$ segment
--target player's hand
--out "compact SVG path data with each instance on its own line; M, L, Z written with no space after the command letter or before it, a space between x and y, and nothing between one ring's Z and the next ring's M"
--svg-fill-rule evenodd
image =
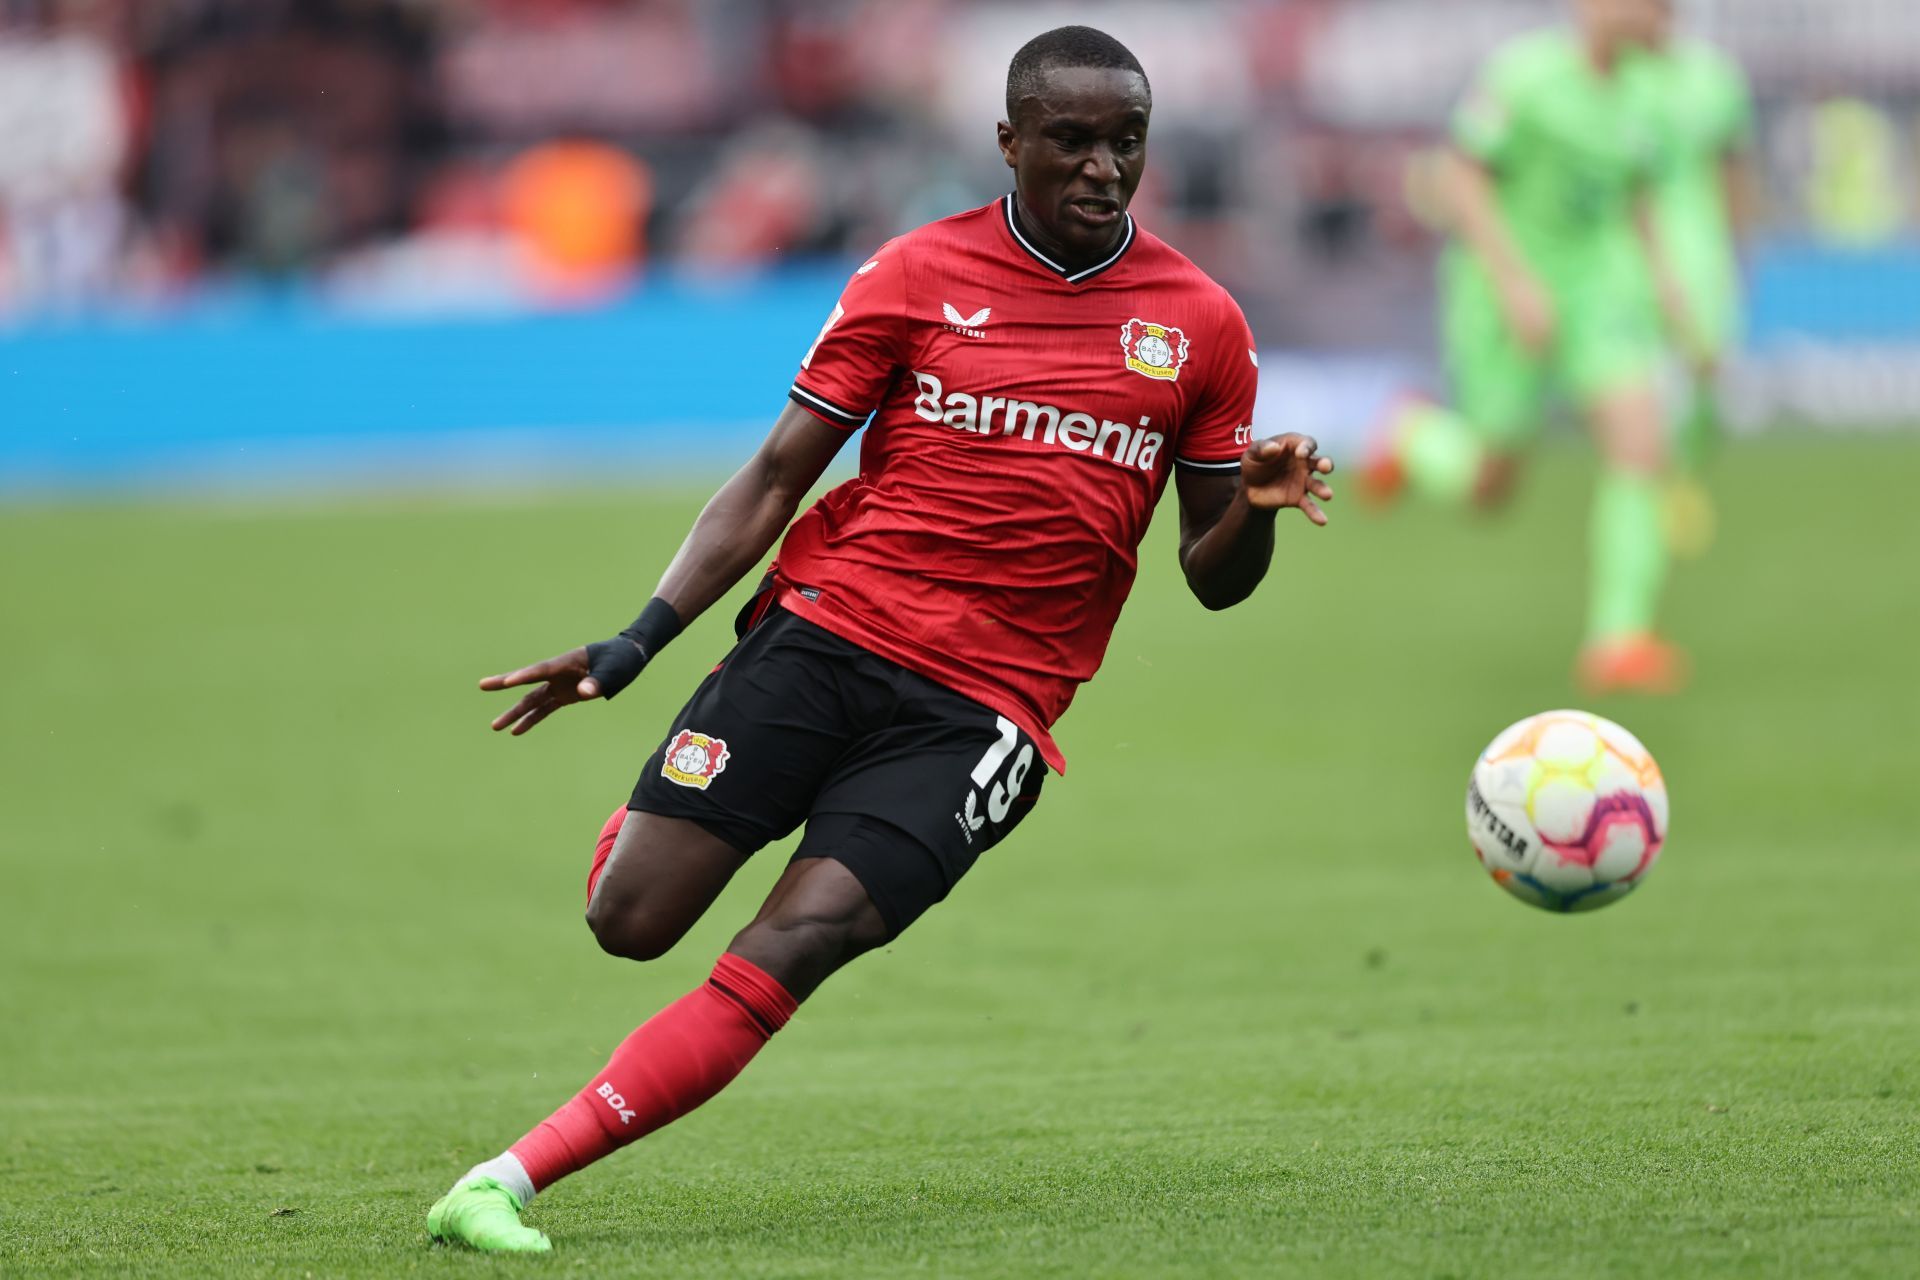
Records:
M1684 292L1670 277L1663 275L1660 281L1660 305L1669 335L1682 354L1691 373L1700 381L1711 382L1717 378L1717 357Z
M1551 297L1542 285L1531 276L1522 272L1506 275L1500 279L1498 290L1501 308L1509 330L1524 349L1535 356L1545 352L1552 343L1557 325L1557 318Z
M1319 456L1317 441L1306 435L1289 433L1257 441L1241 456L1241 473L1244 492L1250 505L1258 510L1274 510L1297 506L1314 524L1324 526L1328 519L1317 502L1333 500L1333 491L1323 478L1334 471L1332 459Z
M552 658L511 672L484 677L478 682L481 690L494 691L534 684L540 686L526 693L507 711L490 722L494 731L510 728L514 735L522 735L559 708L601 697L601 688L593 673L588 648L583 646Z

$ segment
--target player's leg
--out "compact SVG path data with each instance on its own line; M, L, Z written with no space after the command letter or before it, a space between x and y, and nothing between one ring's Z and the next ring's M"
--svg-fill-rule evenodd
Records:
M596 851L596 872L590 880L586 920L598 943L609 954L643 962L664 956L712 904L748 856L694 820L622 808L602 832L603 846L611 829L614 833L603 862Z
M984 707L827 636L855 702L876 709L867 692L880 685L888 689L886 724L836 753L799 849L753 922L737 935L707 981L636 1030L581 1092L501 1156L473 1170L429 1216L433 1234L496 1249L546 1249L545 1237L518 1223L517 1213L538 1190L636 1140L705 1102L734 1078L822 981L852 959L894 937L947 894L980 854L1003 838L1034 808L1046 771L1033 742L1009 722ZM475 1206L462 1223L448 1207Z
M734 1079L825 979L856 957L898 935L894 920L912 921L951 887L941 860L898 826L864 815L824 814L809 823L808 835L753 921L734 938L706 982L643 1024L616 1049L606 1065L578 1094L500 1156L471 1170L428 1215L431 1234L493 1251L544 1252L552 1247L544 1234L520 1224L517 1217L536 1192L642 1138L708 1101ZM1014 813L1001 806L1005 820L979 836L982 849L1017 824L1037 794L1041 767ZM883 913L861 875L881 885L890 910Z
M1683 657L1655 635L1658 607L1668 570L1670 550L1663 518L1663 496L1670 469L1670 441L1658 381L1662 344L1643 258L1627 228L1569 266L1569 279L1580 282L1562 293L1560 352L1563 377L1586 411L1601 461L1590 523L1590 572L1587 626L1576 673L1587 693L1672 691L1683 678Z
M663 956L707 909L748 855L693 821L621 807L603 827L590 877L587 921L604 951L640 961ZM551 1248L546 1236L517 1220L536 1190L612 1150L598 1112L603 1107L630 1123L638 1109L602 1077L498 1156L471 1169L428 1213L430 1235L488 1251L543 1252ZM707 1060L676 1058L671 1050L697 1042L739 1070L763 1041L755 1036L767 1022L784 1021L776 1005L748 1025L733 1004L716 1004L704 986L670 1006L630 1036L613 1060L651 1058L652 1079L665 1082L672 1097L688 1096L687 1080L712 1073ZM731 979L734 988L751 987L751 977Z
M1671 217L1663 229L1676 279L1704 348L1695 352L1673 350L1673 393L1668 405L1672 425L1673 463L1665 497L1665 519L1670 545L1677 557L1698 557L1712 544L1717 526L1716 510L1704 479L1708 463L1718 447L1724 431L1719 379L1741 327L1737 266L1724 234L1711 226L1681 233Z
M1442 348L1456 407L1449 408L1420 398L1403 398L1390 409L1362 481L1367 490L1384 497L1403 484L1415 495L1447 505L1492 508L1504 502L1515 485L1526 446L1539 427L1548 361L1524 350L1509 332L1484 271L1457 249L1443 259L1439 280Z
M641 774L628 815L602 829L607 852L591 879L588 922L605 950L634 958L656 957L676 942L753 851L797 827L866 709L858 682L835 673L818 633L777 611L755 627L695 694ZM707 982L673 1002L626 1038L600 1075L506 1151L469 1171L428 1214L432 1236L498 1251L544 1251L546 1237L520 1224L517 1217L536 1191L697 1106L732 1078L791 1014L795 1003L778 982L748 960L724 954Z
M1593 397L1588 410L1603 460L1590 525L1590 586L1586 635L1578 672L1586 691L1597 694L1615 691L1670 692L1684 679L1684 659L1656 636L1658 606L1668 572L1669 547L1661 509L1668 457L1660 397L1651 379L1628 382Z
M866 889L845 864L821 853L794 859L769 894L758 915L729 944L728 953L753 964L775 979L796 1003L806 1000L831 974L862 953L890 939L890 930ZM810 848L818 851L826 842L816 840Z

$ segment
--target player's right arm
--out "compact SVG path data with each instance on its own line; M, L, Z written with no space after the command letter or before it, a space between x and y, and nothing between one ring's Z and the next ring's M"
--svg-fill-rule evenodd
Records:
M1502 211L1496 193L1496 172L1501 165L1513 162L1516 150L1516 116L1521 95L1515 50L1510 49L1492 58L1455 112L1451 126L1452 142L1440 161L1436 175L1440 201L1451 232L1482 263L1492 281L1509 329L1526 349L1536 352L1544 350L1552 340L1556 320L1551 297L1522 249Z
M1456 150L1447 154L1443 170L1447 205L1454 233L1484 266L1493 282L1508 328L1525 348L1536 353L1544 350L1552 340L1556 319L1551 298L1515 239L1495 197L1493 176L1484 164Z
M492 691L527 685L538 685L492 722L492 728L523 734L560 707L618 693L666 641L717 601L763 561L849 434L790 402L755 455L718 490L703 509L664 574L647 609L629 630L613 640L582 646L526 668L481 679L480 689Z

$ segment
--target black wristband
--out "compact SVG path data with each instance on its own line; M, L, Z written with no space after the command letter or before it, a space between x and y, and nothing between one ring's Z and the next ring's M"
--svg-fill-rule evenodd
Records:
M662 598L656 596L650 600L641 613L620 635L639 646L648 660L655 656L683 630L683 623L676 610Z
M667 602L655 596L630 626L613 639L587 645L590 673L599 685L604 698L611 699L633 682L651 659L680 633L683 626L678 614Z

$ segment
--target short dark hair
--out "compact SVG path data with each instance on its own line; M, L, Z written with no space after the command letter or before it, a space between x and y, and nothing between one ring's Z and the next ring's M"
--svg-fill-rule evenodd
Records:
M1083 25L1067 25L1050 30L1031 39L1016 52L1009 66L1006 91L1006 106L1009 122L1017 121L1020 104L1043 91L1042 78L1048 70L1065 67L1108 68L1130 71L1141 76L1151 101L1151 86L1139 61L1123 44L1105 32Z

